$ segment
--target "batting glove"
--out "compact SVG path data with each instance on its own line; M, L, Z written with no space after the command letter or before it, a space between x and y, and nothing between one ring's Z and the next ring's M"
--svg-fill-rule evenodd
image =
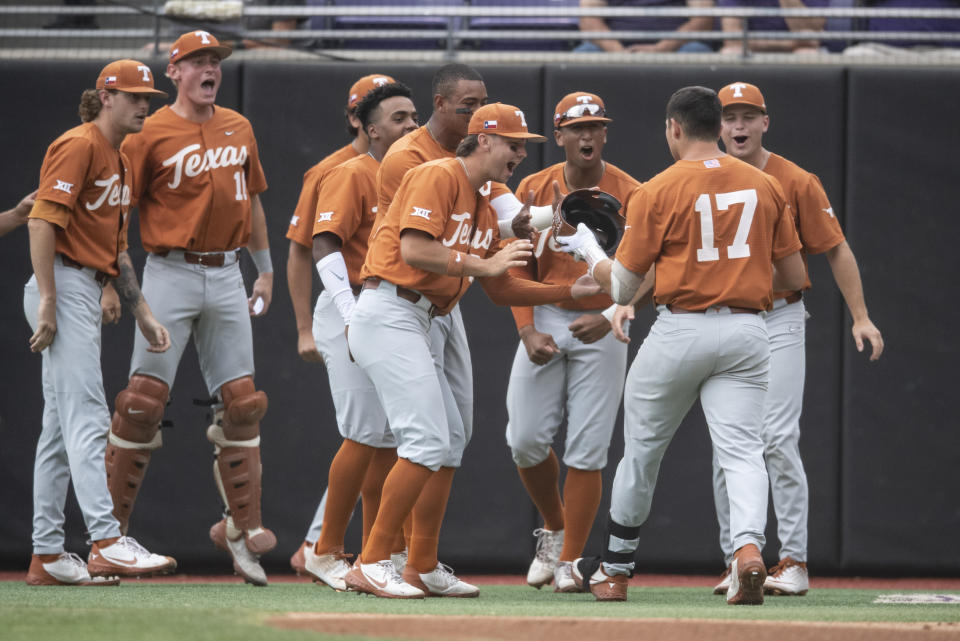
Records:
M578 223L575 234L567 236L559 236L555 238L556 243L561 250L572 255L576 260L587 262L591 275L595 265L601 261L608 258L606 254L600 247L593 232L583 223Z

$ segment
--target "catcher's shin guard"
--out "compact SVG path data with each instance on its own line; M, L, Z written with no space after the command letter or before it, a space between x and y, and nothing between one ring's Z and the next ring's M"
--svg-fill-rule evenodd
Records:
M260 555L274 548L277 540L271 531L261 526L261 472L259 422L266 412L268 403L266 393L256 390L252 378L244 377L225 383L221 389L223 408L215 413L214 421L207 431L208 438L215 446L214 477L228 512L230 524L245 535L247 548L254 554Z
M117 395L105 457L108 488L114 505L113 514L120 524L121 531L125 534L128 530L130 516L153 450L163 445L159 428L169 396L168 386L157 378L141 375L133 375L128 383L128 387Z

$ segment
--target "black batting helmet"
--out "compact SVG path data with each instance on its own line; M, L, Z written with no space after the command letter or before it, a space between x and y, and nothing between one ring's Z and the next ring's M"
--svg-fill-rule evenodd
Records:
M584 223L594 234L600 246L608 256L613 256L623 236L625 225L624 217L620 214L621 204L619 200L610 194L596 189L579 189L568 194L561 202L559 207L560 219L575 230L579 223Z

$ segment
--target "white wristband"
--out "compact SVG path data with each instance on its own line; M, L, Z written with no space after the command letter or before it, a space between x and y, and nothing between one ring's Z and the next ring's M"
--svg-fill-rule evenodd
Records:
M346 325L348 325L356 302L349 282L347 269L341 252L337 251L329 254L316 263L316 268L325 289L333 299Z
M612 325L614 316L618 304L613 304L601 312L601 315L609 321Z
M261 250L251 251L250 254L252 259L258 271L258 274L272 273L273 269L271 257L269 248Z

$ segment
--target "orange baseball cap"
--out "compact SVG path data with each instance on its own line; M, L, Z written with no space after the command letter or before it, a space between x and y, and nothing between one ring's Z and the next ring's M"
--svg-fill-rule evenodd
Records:
M373 74L362 77L358 80L350 87L347 104L347 109L353 109L370 91L379 86L396 82L392 77L381 74Z
M526 139L532 142L545 142L546 138L538 134L529 133L523 112L515 106L499 103L493 103L482 106L472 115L468 128L468 135L479 134L494 134L513 139Z
M585 92L576 92L568 94L562 98L555 108L554 124L557 128L577 123L594 122L600 122L604 123L613 122L606 115L604 102L600 97L594 94Z
M221 59L227 58L232 52L231 48L220 44L216 37L206 31L196 30L181 35L171 47L169 54L169 62L174 63L194 53L201 51L211 51L219 55Z
M767 110L763 96L759 89L754 85L741 82L736 82L723 87L718 93L722 107L739 104L752 106L766 113Z
M96 84L96 89L116 90L134 94L145 94L166 98L168 94L154 88L154 80L149 66L136 60L128 59L122 59L110 63L103 68L98 77Z

